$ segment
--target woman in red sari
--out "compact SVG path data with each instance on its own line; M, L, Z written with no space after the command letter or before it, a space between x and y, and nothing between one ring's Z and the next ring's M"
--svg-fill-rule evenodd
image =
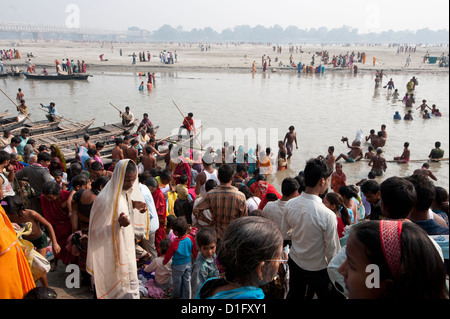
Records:
M266 181L266 175L263 174L258 176L258 180L250 186L250 192L261 199L261 201L258 207L258 209L262 210L265 206L267 204L268 200L266 197L267 194L271 193L275 194L278 199L282 199L282 195L278 193L278 192L275 187Z
M159 223L159 227L155 233L155 246L159 256L160 254L159 243L166 238L165 228L166 224L166 217L167 213L166 204L166 200L160 188L157 180L153 177L148 177L145 182L146 185L149 189L152 195L155 206L157 212Z
M65 265L75 261L76 257L71 254L71 252L66 249L67 240L72 232L72 228L71 219L69 215L68 200L70 192L65 190L61 190L60 186L53 181L44 183L43 188L43 193L40 198L42 210L45 219L48 220L54 229L57 240L61 247L60 253L56 256L54 256L54 264L51 270L53 271L57 266L58 260L62 260Z

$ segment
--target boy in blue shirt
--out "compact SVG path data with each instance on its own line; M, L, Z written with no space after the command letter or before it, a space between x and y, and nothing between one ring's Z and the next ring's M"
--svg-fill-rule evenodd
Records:
M188 234L190 227L185 218L186 217L177 217L172 223L173 234L177 236L170 245L163 262L164 265L168 263L172 257L172 268L173 290L172 297L175 299L190 299L191 291L190 278L191 280L191 254L193 255L194 259L197 258L197 251L194 238Z

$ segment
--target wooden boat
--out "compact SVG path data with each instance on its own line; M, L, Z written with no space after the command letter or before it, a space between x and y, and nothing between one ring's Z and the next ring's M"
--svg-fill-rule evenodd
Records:
M22 127L23 123L28 119L26 117L21 120L18 123L17 120L17 116L13 116L13 117L4 118L0 119L0 130L4 131L5 130L13 130L19 127ZM29 113L28 117L30 115Z
M8 112L10 111L8 110L5 111L0 113L0 119L5 118L3 117L11 115L13 114Z
M20 72L9 72L8 75L11 76L19 77L20 76L23 74L23 71L18 71Z
M91 143L102 142L106 145L114 143L114 136L122 135L124 130L129 130L131 127L124 127L121 122L119 123L111 124L87 129L83 131L78 130L55 133L55 132L34 137L37 145L45 144L43 145L57 144L61 149L68 149L72 152L71 156L74 157L75 147L76 143L80 144L84 143L84 134L89 134Z
M50 130L56 128L60 123L62 119L57 122L51 123L50 124L47 120L33 121L35 122L24 123L19 127L13 128L15 129L10 129L10 133L13 135L20 135L20 131L24 128L28 128L29 130L29 134L30 136L39 132L42 130Z
M30 132L29 135L35 140L36 138L73 132L84 132L94 123L95 119L87 121L79 122L75 122L71 121L69 122L62 117L57 117L54 122L49 122L46 120L24 124L23 127L29 128ZM10 132L16 134L20 134L20 129L18 127L17 132Z
M8 73L1 73L0 76L0 78L6 78L8 75Z
M63 74L51 75L35 74L27 73L23 73L24 75L27 79L42 80L87 80L90 75L88 74L69 74L65 75Z

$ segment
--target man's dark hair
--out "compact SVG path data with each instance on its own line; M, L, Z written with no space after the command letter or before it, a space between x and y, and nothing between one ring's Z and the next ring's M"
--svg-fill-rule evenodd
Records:
M47 287L36 287L27 292L29 293L27 293L22 299L57 299L57 295L56 291L51 288Z
M83 173L80 173L72 178L71 182L73 187L75 188L79 186L87 185L89 180L88 180L87 176Z
M11 159L11 155L7 152L2 150L0 152L0 164L2 164L6 161Z
M186 174L181 175L179 178L179 182L182 184L186 184L184 183L188 182L189 178Z
M208 245L212 243L217 243L217 238L215 230L210 227L204 227L199 230L196 235L197 247L200 248L203 246Z
M18 137L16 136L11 139L11 143L19 144L21 143L21 139Z
M436 143L435 141L435 147L438 148L441 146L441 142L437 141Z
M183 216L181 217L179 217L174 220L171 225L173 230L174 231L178 232L179 235L182 236L186 234L189 229L189 225L185 217Z
M295 178L299 184L299 188L298 189L299 193L303 193L301 192L305 191L306 187L304 173L304 171L300 171L299 173Z
M53 171L52 176L54 177L59 176L63 176L63 171L59 169L57 169Z
M435 198L435 187L432 181L427 176L423 175L418 175L417 174L405 178L414 185L415 190L417 194L417 199L415 207L416 210L421 211L427 210L431 207L432 203Z
M92 164L91 162L90 169L94 171L99 171L103 170L103 167L101 163L97 161L94 161Z
M46 161L51 161L52 156L48 153L46 152L42 152L37 155L37 162Z
M28 134L30 131L28 128L22 128L21 131L21 133L25 133Z
M232 166L228 164L224 164L220 166L218 170L218 178L220 182L225 184L230 182L233 176L234 172L234 170Z
M326 179L332 174L333 170L323 159L314 158L309 160L306 164L304 171L305 181L305 185L308 187L315 187L322 177Z
M383 211L383 215L390 218L395 219L402 219L407 217L412 209L416 203L417 199L416 191L412 183L403 178L394 176L387 179L381 183L380 188L381 198L383 205L387 212Z
M295 178L285 178L282 183L281 189L282 195L287 197L291 196L296 190L297 192L300 187L300 186L298 182Z
M378 182L374 180L368 180L361 185L361 190L363 194L375 194L379 192L380 190L380 186Z
M218 185L216 180L212 179L210 179L205 182L205 191L208 192L213 189Z
M247 170L247 166L244 164L241 163L237 165L236 168L236 172L238 173L242 172L246 172Z
M123 140L120 138L116 138L115 141L116 146L121 145L119 144L123 143Z
M171 171L167 169L166 169L162 171L161 171L160 175L160 179L163 180L163 179L168 180L172 180L173 175Z
M92 157L96 155L97 153L97 149L91 148L89 150L88 148L87 154Z

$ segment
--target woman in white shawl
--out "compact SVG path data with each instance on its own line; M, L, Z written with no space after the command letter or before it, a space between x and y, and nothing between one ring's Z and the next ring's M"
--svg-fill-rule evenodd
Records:
M98 299L139 298L139 282L137 276L137 271L135 245L135 235L148 239L150 223L148 209L140 190L137 177L138 171L134 162L127 159L118 162L116 166L112 177L94 201L90 214L89 241L87 257L87 271L94 277L95 289Z

